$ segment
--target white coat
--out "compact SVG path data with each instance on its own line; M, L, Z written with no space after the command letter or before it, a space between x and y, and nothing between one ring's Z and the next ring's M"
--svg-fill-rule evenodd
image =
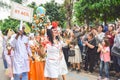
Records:
M23 35L22 37L20 36L19 35L18 39L14 39L11 44L11 45L14 49L13 62L12 60L13 64L13 73L16 74L20 74L24 72L29 72L29 60L28 53L31 57L32 55L32 54L29 46L24 45L27 43L28 43L28 37L27 37Z

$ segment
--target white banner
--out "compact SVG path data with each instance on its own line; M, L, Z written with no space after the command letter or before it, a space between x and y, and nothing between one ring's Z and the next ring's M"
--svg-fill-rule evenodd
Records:
M12 9L11 7L11 13L10 17L14 19L20 20L24 21L32 23L30 22L32 22L33 12L33 8L31 8L23 6L22 5L15 2L12 2L12 7L11 5Z

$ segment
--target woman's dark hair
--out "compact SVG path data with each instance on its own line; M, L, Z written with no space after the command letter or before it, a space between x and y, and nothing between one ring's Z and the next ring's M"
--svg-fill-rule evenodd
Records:
M47 34L49 41L53 44L54 44L53 37L52 29L47 29Z
M93 39L94 37L93 32L92 34L91 31L88 35L92 37Z
M110 46L110 43L108 39L106 38L104 38L105 46Z
M101 25L103 24L99 25L102 29L104 29L103 25Z
M67 36L67 32L65 30L63 31L62 31L61 35L62 37L66 37ZM64 36L64 34L65 34L65 35Z
M60 37L58 36L56 36L56 40L60 41Z
M102 29L102 33L104 30L104 26L102 24L97 27L101 27Z

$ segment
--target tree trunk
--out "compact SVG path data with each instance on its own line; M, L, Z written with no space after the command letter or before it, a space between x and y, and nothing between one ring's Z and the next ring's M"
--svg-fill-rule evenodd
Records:
M89 20L88 15L85 15L85 24L88 28L89 26Z
M75 0L65 0L65 4L66 12L67 26L67 28L71 28L72 26L71 22L72 18L73 6L73 1Z
M103 18L105 26L107 25L107 17L105 12Z

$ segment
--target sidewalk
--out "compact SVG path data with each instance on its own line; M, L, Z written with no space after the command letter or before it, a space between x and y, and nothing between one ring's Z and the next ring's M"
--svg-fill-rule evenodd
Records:
M84 72L84 71L79 72L81 73L71 72L69 71L68 75L67 76L67 80L97 80L98 75L93 73L94 74L89 74Z
M1 57L1 53L0 55L0 80L9 80L7 76L6 78L4 71L5 72L2 59Z

